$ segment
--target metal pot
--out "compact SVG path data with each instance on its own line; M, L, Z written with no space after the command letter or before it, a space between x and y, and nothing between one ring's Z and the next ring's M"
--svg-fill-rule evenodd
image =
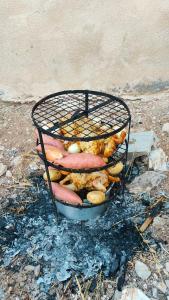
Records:
M95 206L76 206L78 207L68 205L65 203L56 201L57 210L66 217L70 219L83 220L81 221L86 220L96 218L102 214L107 208L109 203L109 201L105 201L105 202L99 205Z
M95 205L89 204L81 206L80 205L78 206L73 205L62 202L60 200L56 200L56 206L58 211L66 217L70 219L85 221L85 220L94 219L98 217L103 213L104 213L108 206L111 199L109 197L111 191L114 185L114 183L112 183L106 192L106 197L108 199L104 202L100 204Z

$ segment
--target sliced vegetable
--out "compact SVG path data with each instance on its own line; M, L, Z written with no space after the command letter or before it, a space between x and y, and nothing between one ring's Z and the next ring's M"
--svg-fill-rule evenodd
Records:
M51 137L45 134L42 134L42 136L44 144L46 144L57 147L59 149L64 152L64 151L66 152L64 148L64 144L59 140ZM35 134L38 139L39 139L39 136L38 131L39 130L35 129Z
M92 191L87 194L87 199L90 203L95 204L99 204L105 201L105 194L103 192L99 191Z
M69 155L60 159L56 159L55 162L55 163L60 165L66 168L78 169L85 168L92 168L101 167L106 165L102 158L96 155L91 154L87 153L72 153L74 154L69 154Z
M118 162L116 165L109 168L108 169L109 174L113 175L117 175L123 170L124 166L122 162Z
M52 181L56 181L60 179L62 175L61 172L55 169L51 169L49 166L48 170L49 168L49 174L51 182ZM48 179L47 178L47 174L46 171L43 175L44 180L47 181Z
M57 159L61 159L63 156L62 151L55 147L50 145L45 144L44 147L45 148L45 152L47 160L52 161L50 162L54 162ZM38 151L42 153L42 148L40 144L35 148L38 150Z
M82 205L82 201L80 197L73 191L65 187L64 187L57 183L51 182L52 189L54 196L58 199L67 203L73 204L77 204L78 206L78 204Z

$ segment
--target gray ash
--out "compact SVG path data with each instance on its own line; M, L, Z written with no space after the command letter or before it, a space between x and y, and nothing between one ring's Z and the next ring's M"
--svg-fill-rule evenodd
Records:
M140 212L141 204L133 202L132 196L125 192L125 200L119 195L115 201L110 203L109 207L105 214L96 220L92 220L84 222L69 220L59 215L57 221L53 212L53 206L49 194L41 177L32 177L32 187L26 189L15 197L9 196L8 201L9 204L4 215L0 219L1 253L1 265L6 268L17 272L19 267L30 264L33 265L41 264L41 272L37 280L41 290L47 292L50 288L53 282L60 282L65 281L75 273L82 276L86 279L95 276L102 270L106 278L118 274L119 278L119 289L124 280L125 269L127 261L133 257L137 250L144 249L141 238L130 218L132 216ZM17 209L23 206L23 203L27 203L25 211L20 214L16 214ZM115 226L111 225L124 220ZM21 258L14 263L16 257Z

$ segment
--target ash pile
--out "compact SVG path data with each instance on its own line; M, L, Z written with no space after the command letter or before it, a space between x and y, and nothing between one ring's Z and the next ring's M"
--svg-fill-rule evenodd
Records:
M116 288L120 291L125 283L125 273L128 272L128 261L132 260L138 251L144 252L148 249L145 240L149 241L148 247L152 247L155 251L160 249L161 240L154 240L149 229L144 232L144 241L138 229L152 216L151 222L160 211L166 211L168 201L160 202L161 197L166 200L165 195L160 194L152 196L151 190L153 185L150 180L155 177L149 175L149 182L145 177L145 173L154 171L147 171L147 166L145 161L145 157L134 159L128 170L127 183L128 189L125 189L124 198L122 194L118 194L115 200L110 201L109 206L105 213L97 219L83 222L68 219L60 215L56 218L48 189L47 189L42 176L38 174L38 170L30 175L30 186L22 189L14 189L10 195L3 200L6 205L1 213L0 222L1 262L1 270L15 274L30 272L31 278L34 278L35 283L31 283L31 295L36 299L55 299L53 288L62 285L63 290L65 290L68 282L73 278L74 288L71 284L71 292L77 293L77 284L74 276L81 277L83 281L92 279L91 291L95 290L96 286L95 281L101 274L106 278L113 280L117 278ZM142 190L131 191L136 186L142 188ZM152 215L150 210L154 205L156 209ZM162 178L160 177L155 184L158 184ZM146 179L141 183L139 178ZM158 201L160 205L155 206ZM138 179L138 185L135 183Z
M22 267L29 265L39 266L39 272L37 275L36 281L41 291L47 293L54 282L61 282L65 281L75 274L82 275L85 279L97 276L99 272L103 272L105 277L118 276L117 286L120 290L124 282L127 263L135 254L139 250L146 249L141 237L136 228L136 224L141 224L145 217L145 210L147 203L142 203L150 200L134 202L132 197L126 190L124 198L119 194L114 202L111 202L108 209L104 215L95 220L91 220L84 222L69 220L60 215L56 218L50 198L42 177L31 176L32 186L17 194L11 195L8 199L8 206L4 215L2 213L0 222L1 232L1 266L16 273ZM156 247L158 246L152 238L151 242Z

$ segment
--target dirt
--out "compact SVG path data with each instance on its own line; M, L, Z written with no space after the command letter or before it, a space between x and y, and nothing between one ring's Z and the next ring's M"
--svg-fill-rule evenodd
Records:
M35 153L34 129L31 118L31 112L33 103L15 103L1 102L0 109L0 161L4 163L12 173L12 177L8 179L5 175L0 178L0 195L3 196L14 192L14 188L22 188L29 184L27 177L32 169L39 170L44 169ZM169 279L169 274L165 268L166 261L169 261L169 237L168 233L169 219L166 211L157 218L161 218L151 226L149 230L155 239L161 241L158 251L151 249L146 253L138 253L134 259L128 265L128 270L126 278L125 285L140 287L151 299L167 300L167 296L169 296L169 287L165 293L158 290L157 299L153 294L152 289L156 286L156 282L164 282ZM162 132L162 128L163 124L169 122L169 89L164 92L150 95L150 94L141 95L132 93L129 94L119 93L125 99L131 111L132 119L132 131L147 130L153 130L159 139L158 144L168 156L169 152L168 134ZM19 300L30 300L75 299L84 299L77 284L67 283L67 285L57 284L51 288L49 297L44 294L39 292L34 277L31 272L28 275L22 268L16 273L1 268L1 280L0 299ZM116 280L104 280L100 274L96 284L91 280L82 284L85 290L89 284L93 284L95 287L93 291L89 293L86 299L113 299L116 286ZM152 272L152 276L143 282L137 276L134 269L134 263L137 258L146 263ZM154 192L164 191L169 194L169 176L166 171L167 178ZM147 236L143 234L143 238L148 244ZM32 286L33 293L27 286ZM6 205L1 202L2 209Z

